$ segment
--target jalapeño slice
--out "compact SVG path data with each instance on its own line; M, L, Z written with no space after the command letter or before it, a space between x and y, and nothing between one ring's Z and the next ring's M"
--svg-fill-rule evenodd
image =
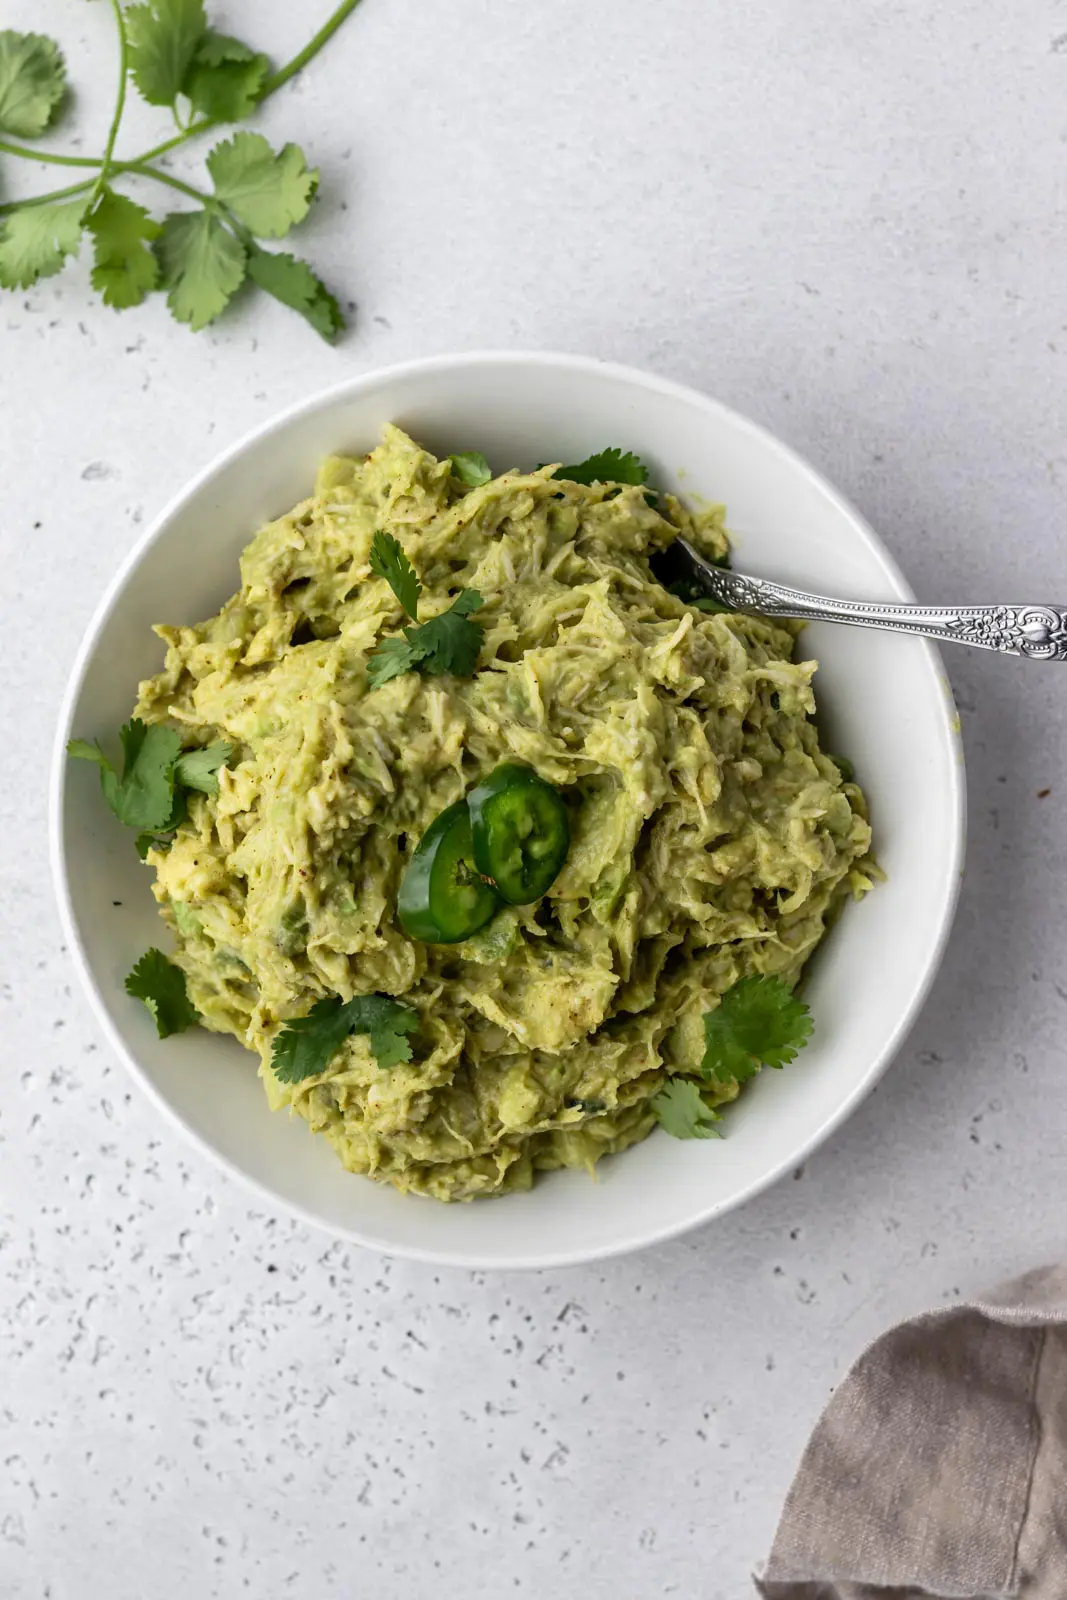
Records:
M568 811L558 791L526 766L510 762L495 769L468 795L475 863L481 873L492 880L501 898L511 904L528 904L541 898L553 884L566 858L571 838Z
M490 919L500 904L496 893L477 873L473 853L470 815L465 801L458 801L438 815L420 841L402 879L398 897L398 912L402 926L411 937L430 943L455 943L470 937Z

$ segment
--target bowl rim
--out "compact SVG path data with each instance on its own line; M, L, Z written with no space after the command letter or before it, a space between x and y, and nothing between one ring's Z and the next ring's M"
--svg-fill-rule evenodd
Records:
M513 1260L469 1250L442 1250L405 1244L385 1246L356 1227L329 1222L299 1202L288 1199L238 1165L189 1124L148 1075L112 1023L73 910L63 838L63 806L67 767L66 744L87 671L126 583L184 505L252 446L322 408L396 380L458 369L502 367L545 367L601 375L698 407L748 433L783 457L845 517L875 560L900 601L913 602L916 597L892 555L857 508L801 454L767 428L693 386L626 364L584 355L554 351L492 349L432 355L378 367L315 391L250 429L216 455L169 498L128 552L94 609L75 656L60 705L48 786L50 867L64 936L80 981L111 1048L149 1100L207 1160L272 1209L292 1215L310 1227L388 1256L476 1270L547 1270L611 1259L682 1237L759 1196L823 1145L871 1092L901 1048L916 1021L941 966L959 898L966 843L966 782L960 721L940 652L930 640L918 641L943 691L943 728L954 758L949 762L952 822L952 858L931 955L893 1029L846 1097L790 1156L728 1197L709 1204L676 1223L628 1232L616 1242L596 1247L557 1250Z

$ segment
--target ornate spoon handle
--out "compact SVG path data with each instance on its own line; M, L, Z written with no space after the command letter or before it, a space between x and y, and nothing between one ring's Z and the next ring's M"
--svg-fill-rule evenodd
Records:
M913 634L1022 656L1035 660L1067 660L1067 610L1047 605L1013 604L959 606L930 606L861 602L818 596L770 581L718 568L703 560L685 540L678 540L701 588L721 604L733 610L805 620L835 622Z

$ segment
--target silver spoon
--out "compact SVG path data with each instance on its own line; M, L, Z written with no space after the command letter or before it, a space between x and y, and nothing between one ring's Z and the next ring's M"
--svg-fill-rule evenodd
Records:
M703 559L686 540L679 538L653 563L662 582L683 583L729 610L811 621L834 622L915 634L946 642L959 643L1040 660L1067 660L1067 610L1047 605L1005 604L950 607L852 601L815 595L785 585L720 568Z

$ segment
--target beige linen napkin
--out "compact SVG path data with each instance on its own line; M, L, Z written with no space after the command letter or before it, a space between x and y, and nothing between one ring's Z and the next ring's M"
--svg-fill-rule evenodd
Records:
M914 1600L930 1596L967 1600L1023 1595L1028 1600L1067 1600L1067 1265L1029 1273L984 1300L917 1317L884 1334L858 1361L835 1394L812 1435L788 1497L767 1566L756 1583L765 1600Z

